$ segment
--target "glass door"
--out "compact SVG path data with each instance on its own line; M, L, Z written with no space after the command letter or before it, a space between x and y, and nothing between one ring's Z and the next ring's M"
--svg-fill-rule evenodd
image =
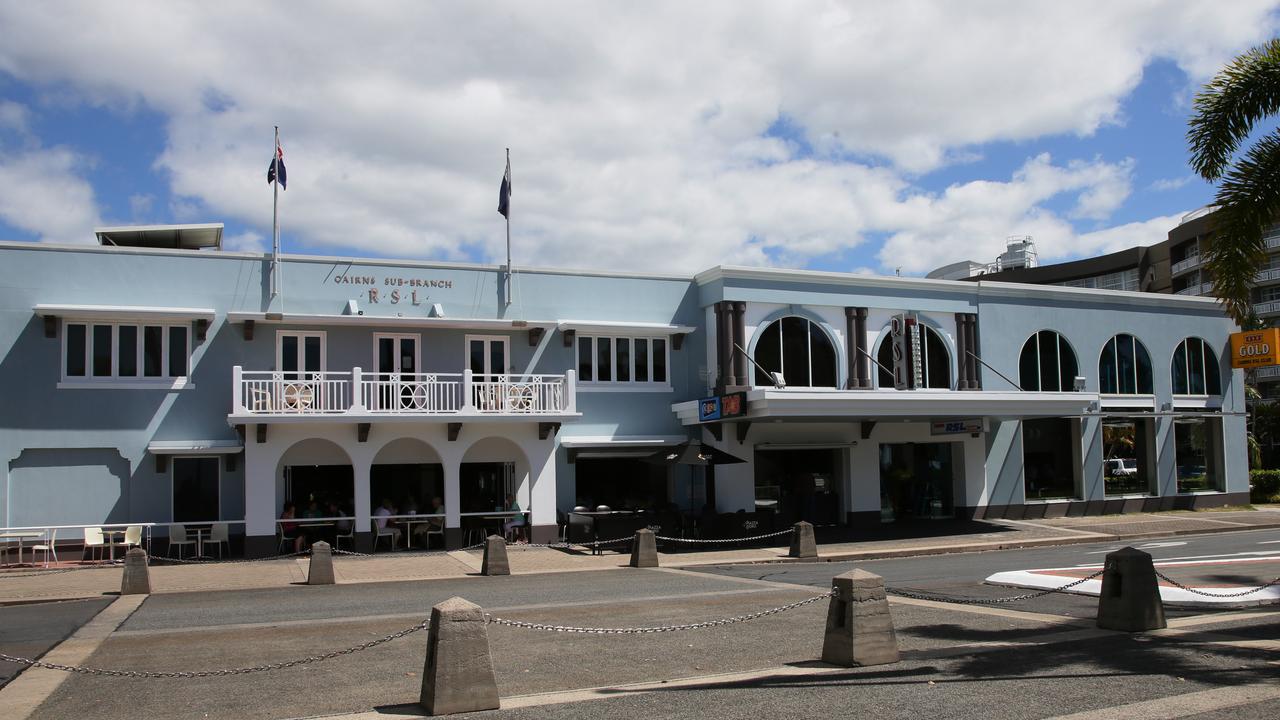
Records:
M277 353L277 367L284 380L316 380L325 370L324 333L281 332L278 336Z
M398 402L401 408L410 408L426 399L426 392L417 378L419 337L415 335L400 335L380 334L375 336L376 365L378 370L378 388L377 399L379 408L391 408Z
M503 397L500 384L507 371L508 363L508 338L499 336L467 336L467 366L473 373L473 403L482 410L499 410Z

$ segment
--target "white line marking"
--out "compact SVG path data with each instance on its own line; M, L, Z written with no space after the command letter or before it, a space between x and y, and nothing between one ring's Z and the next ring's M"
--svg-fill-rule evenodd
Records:
M1256 684L1252 685L1226 687L1181 694L1102 709L1058 716L1052 720L1152 720L1191 716L1223 709L1262 702L1280 697L1280 686L1273 684Z
M1187 545L1187 542L1183 541L1170 541L1166 542L1154 542L1138 546L1137 549L1144 549L1142 550L1169 547L1182 546Z

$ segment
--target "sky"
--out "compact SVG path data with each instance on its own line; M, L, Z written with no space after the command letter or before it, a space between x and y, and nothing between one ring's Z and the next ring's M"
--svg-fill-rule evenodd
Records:
M1162 241L1183 215L1211 202L1215 188L1194 175L1187 164L1186 125L1195 93L1231 58L1276 34L1279 2L1253 0L870 2L807 1L597 2L64 2L0 2L0 240L92 244L98 226L223 222L226 250L269 251L273 192L265 180L278 124L289 178L279 208L284 252L496 263L504 260L506 227L496 205L508 147L512 164L511 240L514 265L692 274L721 263L916 276L956 260L994 261L1010 236L1033 236L1042 265Z

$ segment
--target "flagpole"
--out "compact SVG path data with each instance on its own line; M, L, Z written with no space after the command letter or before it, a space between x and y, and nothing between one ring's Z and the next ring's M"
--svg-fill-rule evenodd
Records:
M279 232L278 212L279 178L279 128L275 125L275 143L272 151L273 177L273 226L272 237L273 241L270 274L270 284L271 298L274 299L279 294L278 279Z
M511 276L512 272L511 255L510 222L510 207L508 203L507 212L505 216L506 224L506 250L505 305L509 307L512 303L511 288ZM510 194L510 151L507 147L508 194Z

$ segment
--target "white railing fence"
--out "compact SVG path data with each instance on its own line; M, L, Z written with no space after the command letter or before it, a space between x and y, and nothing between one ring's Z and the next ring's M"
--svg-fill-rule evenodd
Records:
M498 379L472 382L472 403L478 412L485 413L520 414L534 414L561 411L565 408L565 377L556 375L536 375L520 376L511 375L507 376L483 376L487 378L496 377Z
M454 413L461 410L463 378L461 373L401 373L393 374L363 375L361 382L361 402L369 412L382 412L395 414Z

